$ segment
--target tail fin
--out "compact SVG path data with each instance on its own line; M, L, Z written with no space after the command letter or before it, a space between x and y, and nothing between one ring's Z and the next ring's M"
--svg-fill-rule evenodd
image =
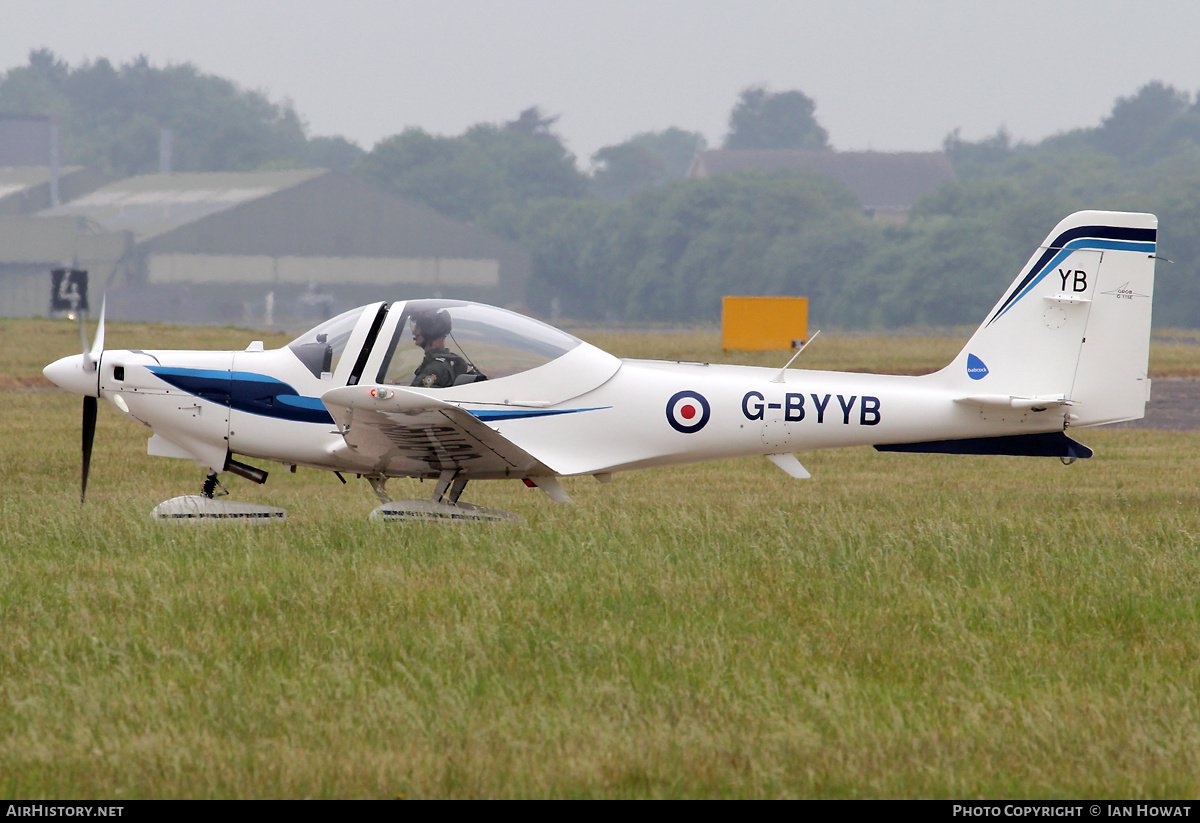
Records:
M940 373L967 396L983 403L1011 399L1012 405L1062 403L1068 425L1085 426L1142 418L1149 395L1148 360L1157 227L1157 218L1152 214L1085 211L1068 216L1052 231L950 366Z

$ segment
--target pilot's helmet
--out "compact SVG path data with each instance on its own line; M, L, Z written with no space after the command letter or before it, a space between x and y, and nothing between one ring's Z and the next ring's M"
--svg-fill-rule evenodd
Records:
M421 332L422 336L428 340L434 340L445 337L451 330L451 321L448 312L444 310L429 310L416 313L413 318L413 326Z

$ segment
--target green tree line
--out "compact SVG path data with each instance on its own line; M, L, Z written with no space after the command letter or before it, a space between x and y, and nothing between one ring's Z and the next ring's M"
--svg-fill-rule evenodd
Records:
M688 180L691 159L708 145L702 135L679 128L640 134L597 151L583 170L555 131L556 119L533 105L506 122L476 124L457 136L434 135L412 127L365 150L342 137L312 137L295 109L184 64L157 68L143 58L116 67L101 58L72 68L46 50L36 50L27 64L0 74L0 113L57 114L61 123L63 160L121 176L157 170L159 128L174 131L174 168L184 172L322 166L357 175L372 185L513 239L529 249L535 267L527 294L514 297L534 310L591 320L715 322L723 294L807 295L813 322L848 327L975 324L1058 220L1079 208L1150 211L1160 216L1160 254L1174 262L1159 265L1154 308L1157 324L1200 328L1200 97L1154 81L1116 102L1101 123L1031 143L1014 143L1004 131L972 143L953 133L943 143L958 180L920 201L904 225L885 225L864 215L853 194L835 182L811 174L749 173ZM829 137L816 118L816 103L801 92L751 87L734 100L722 148L829 150Z
M203 73L190 63L156 68L143 56L117 67L102 57L73 68L46 48L31 51L28 64L0 73L0 114L49 115L59 118L62 162L121 177L156 172L159 167L159 141L162 128L172 131L172 166L176 171L237 171L316 166L348 170L365 152L342 137L308 137L305 123L290 103L276 104L260 92L244 90L231 81Z

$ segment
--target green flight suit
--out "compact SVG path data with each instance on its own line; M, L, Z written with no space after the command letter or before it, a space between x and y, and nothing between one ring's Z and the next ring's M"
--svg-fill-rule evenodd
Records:
M430 388L442 388L452 386L457 377L467 372L469 368L464 359L444 347L428 349L421 364L416 370L412 386Z

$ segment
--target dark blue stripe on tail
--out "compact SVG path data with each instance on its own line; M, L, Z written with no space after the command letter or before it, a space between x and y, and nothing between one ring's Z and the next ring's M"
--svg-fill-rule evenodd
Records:
M1156 243L1157 229L1105 226L1081 226L1064 232L1052 241L1032 268L1017 286L1009 294L1005 300L988 320L989 324L1002 314L1008 307L1038 275L1042 272L1053 257L1072 241L1081 238L1089 238L1150 243Z

